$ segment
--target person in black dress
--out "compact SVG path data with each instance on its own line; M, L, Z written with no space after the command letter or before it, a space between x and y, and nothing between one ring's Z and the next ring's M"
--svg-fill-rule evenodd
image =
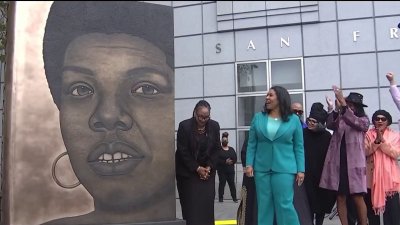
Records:
M228 140L229 133L225 131L222 135L222 150L219 155L218 162L217 170L219 179L219 186L218 190L219 202L223 202L224 191L226 183L228 183L232 198L235 203L238 202L236 193L235 180L234 182L235 176L235 170L234 166L237 161L237 156L235 150L230 146L228 146L229 141Z
M186 220L186 225L214 225L215 176L218 157L221 150L220 135L220 127L218 122L210 119L210 112L211 108L208 102L204 100L200 100L196 105L194 109L192 118L180 122L177 134L177 148L175 156L177 188L181 206L183 219Z
M304 184L306 189L312 219L315 220L315 225L322 225L324 220L325 214L331 212L336 200L336 193L332 191L325 189L319 187L321 175L325 160L326 155L331 139L331 133L325 129L325 125L328 114L324 109L324 105L318 102L312 105L309 116L306 121L308 127L303 130L304 141L305 157L306 172Z

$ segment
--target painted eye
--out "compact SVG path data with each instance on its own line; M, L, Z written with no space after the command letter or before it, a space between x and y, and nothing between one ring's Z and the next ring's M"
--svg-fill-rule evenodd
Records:
M85 96L93 94L93 89L85 85L79 84L81 85L77 85L71 88L71 95L76 96Z
M142 85L136 86L133 88L132 89L132 93L136 93L146 95L155 95L159 93L159 90L152 85L148 84L144 84Z

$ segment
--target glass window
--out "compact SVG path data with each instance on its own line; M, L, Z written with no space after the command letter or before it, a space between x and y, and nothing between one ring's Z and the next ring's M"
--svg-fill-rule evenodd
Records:
M284 87L289 90L294 89L303 89L303 85L302 60L300 59L296 59L292 60L287 60L271 61L271 80L272 86L274 86L278 85Z
M243 145L245 141L248 137L249 131L247 130L239 130L238 133L238 144L237 155L238 157L237 162L242 162L242 151L244 147Z
M304 109L303 94L304 93L289 93L291 98L291 101L292 103L297 102L302 104Z
M250 126L251 121L255 113L258 112L262 111L264 106L265 100L265 93L264 95L254 96L242 96L238 97L238 126L241 127L246 126Z
M237 93L253 92L262 91L266 91L268 86L267 81L267 62L253 62L249 63L245 63L237 64Z

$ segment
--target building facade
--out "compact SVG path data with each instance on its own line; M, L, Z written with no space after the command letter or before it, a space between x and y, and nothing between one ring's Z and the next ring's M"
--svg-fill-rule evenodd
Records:
M279 85L288 89L293 101L302 103L305 111L304 117L308 116L312 103L320 102L326 105L325 96L333 97L332 84L342 87L346 96L352 91L361 93L364 97L365 104L369 106L366 110L369 117L378 109L385 109L391 113L394 121L398 121L399 113L388 91L389 83L384 75L390 71L400 74L400 45L398 25L400 21L400 2L380 1L345 2L339 1L195 1L182 2L173 1L175 30L175 125L176 131L180 121L191 116L194 105L200 98L211 102L211 117L220 123L222 132L227 131L230 135L230 145L236 149L240 160L240 150L254 113L262 110L266 92L271 86ZM391 125L398 130L398 122Z

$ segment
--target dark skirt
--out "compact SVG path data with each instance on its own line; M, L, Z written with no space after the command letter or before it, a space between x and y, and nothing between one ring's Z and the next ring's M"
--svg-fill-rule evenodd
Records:
M339 183L338 194L347 196L350 194L349 185L347 158L346 143L345 139L345 135L343 135L340 148L340 178Z
M254 177L247 177L244 173L243 178L243 180L241 192L241 199L237 213L237 224L240 225L257 225L257 204L256 193Z
M304 183L307 194L308 200L310 207L311 212L314 214L314 213L319 214L329 214L331 213L336 201L336 195L337 195L336 191L320 188L319 185L320 178L318 177L313 177L311 173L310 175L306 175Z
M295 182L294 187L294 206L298 215L300 225L313 225L313 222L311 217L311 213L310 206L308 200L306 191L305 186L304 184L300 186L297 185L297 182Z
M179 195L182 212L182 216L185 221L186 219L186 225L214 225L215 221L214 214L215 183L215 170L211 175L208 180L201 180L199 176L195 175L188 177L177 176L177 187Z

